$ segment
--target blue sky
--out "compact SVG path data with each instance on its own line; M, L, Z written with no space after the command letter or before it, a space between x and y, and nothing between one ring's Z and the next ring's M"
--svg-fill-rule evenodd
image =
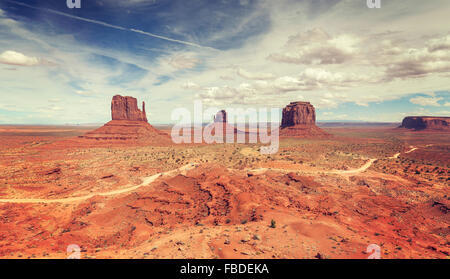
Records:
M450 8L450 4L447 0L424 1L383 1L381 9L368 9L363 1L341 0L270 1L258 0L223 1L127 0L81 0L81 9L68 9L65 0L33 1L0 0L0 124L56 124L101 123L110 120L110 101L114 94L130 95L146 102L149 121L153 123L171 123L171 112L180 106L192 110L194 100L203 100L205 106L212 106L220 108L253 107L281 108L292 101L309 101L316 107L318 120L399 121L406 115L433 115L450 116Z

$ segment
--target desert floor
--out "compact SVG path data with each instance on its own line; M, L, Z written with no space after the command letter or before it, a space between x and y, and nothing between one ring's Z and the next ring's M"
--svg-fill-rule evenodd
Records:
M409 132L388 127L336 127L324 129L334 136L328 139L281 138L279 153L272 155L260 155L258 144L236 144L145 146L102 144L84 145L72 140L93 127L0 126L0 258L66 258L80 246L80 258L364 258L371 256L367 249L370 244L379 245L382 258L448 258L450 254L450 176L450 138L448 133Z

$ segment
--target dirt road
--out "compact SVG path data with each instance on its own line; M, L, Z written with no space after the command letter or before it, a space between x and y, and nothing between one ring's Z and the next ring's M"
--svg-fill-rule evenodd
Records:
M143 182L141 184L121 189L108 192L98 193L94 193L87 195L75 197L71 197L58 199L0 199L0 203L42 203L46 204L55 203L70 203L83 201L91 198L95 196L111 196L129 192L136 190L140 188L148 185L153 182L157 179L162 176L169 175L180 172L184 172L191 169L195 168L198 164L192 163L179 168L174 170L155 174L149 177L143 178Z
M113 191L100 193L94 193L87 195L76 197L72 197L57 199L0 199L0 203L41 203L45 204L56 203L71 203L83 201L91 198L95 196L111 196L129 192L139 189L141 187L146 186L153 182L161 176L170 175L175 173L182 172L195 168L199 164L195 163L191 163L180 168L173 170L156 174L149 177L143 178L143 182L141 184ZM343 170L337 170L325 171L321 170L315 171L303 171L301 172L308 173L317 174L321 173L328 174L349 175L363 172L370 168L374 162L378 160L377 158L371 158L364 165L357 169ZM247 169L247 171L254 173L261 173L269 170L285 172L301 171L302 170L294 169L285 169L263 168L257 169ZM401 153L397 153L387 159L391 159L398 158ZM410 147L412 148L404 153L412 152L418 149L417 147Z

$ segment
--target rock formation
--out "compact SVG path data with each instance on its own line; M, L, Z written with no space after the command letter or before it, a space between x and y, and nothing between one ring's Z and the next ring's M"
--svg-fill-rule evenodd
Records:
M404 118L400 127L401 128L411 129L416 131L423 130L449 131L450 131L450 117L442 117L420 116L410 116Z
M225 110L222 110L218 112L214 118L214 122L217 123L227 123L227 114Z
M308 137L323 137L330 135L315 125L315 120L316 122L315 107L308 102L292 102L283 109L281 126L280 135L283 136Z
M315 113L315 108L308 102L292 102L283 109L281 128L299 125L315 125L316 116Z
M122 141L136 141L150 143L168 143L170 139L167 134L159 131L148 123L145 110L145 104L143 101L142 111L137 108L137 99L132 97L117 95L113 97L111 104L111 110L112 120L107 123L103 126L80 137L86 139Z
M137 104L137 99L129 96L124 97L119 95L113 97L111 105L112 120L122 120L139 121L143 121L147 122L147 119L145 109L145 102L142 103L142 111L138 109Z
M230 137L231 134L234 139L234 134L237 133L237 129L232 125L229 125L228 122L227 112L224 110L219 110L214 117L214 122L204 128L210 132L207 132L219 138L223 137L223 141L225 141L226 136Z

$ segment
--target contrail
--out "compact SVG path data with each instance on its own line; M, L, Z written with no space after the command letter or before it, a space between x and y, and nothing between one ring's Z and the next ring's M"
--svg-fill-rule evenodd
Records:
M111 28L119 30L128 31L143 35L160 39L172 42L178 43L195 47L213 50L218 50L211 47L204 46L194 43L186 41L174 39L144 31L136 29L123 27L121 26L111 24L101 21L80 17L50 9L37 7L20 2L12 0L5 0L8 2L33 9L39 10L55 14L77 20L91 23Z

